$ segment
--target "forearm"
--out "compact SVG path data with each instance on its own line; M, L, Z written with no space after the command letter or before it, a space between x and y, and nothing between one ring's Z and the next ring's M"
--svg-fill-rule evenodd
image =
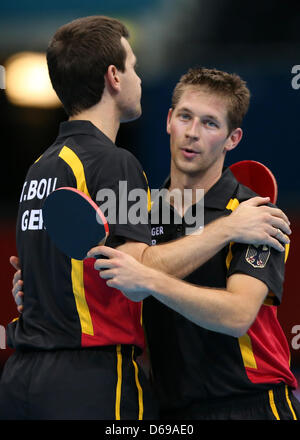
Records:
M196 286L164 273L139 263L135 258L123 252L104 246L98 248L103 255L110 259L100 259L95 262L95 268L100 271L100 276L107 281L108 286L121 290L126 296L134 301L140 301L146 296L151 295L170 308L181 314L189 320L204 328L237 337L245 333L254 320L261 305L268 292L268 286L263 281L242 273L235 273L227 279L226 288L221 289Z
M148 266L159 270L182 279L191 273L211 258L225 246L229 243L232 237L231 229L227 227L226 216L215 221L204 227L201 233L197 235L191 235L183 237L174 241L146 248L142 256L142 263Z
M155 298L165 305L179 313L192 322L206 329L235 337L239 337L246 332L252 320L251 311L241 303L240 298L235 294L224 289L207 288L193 285L164 274L157 275L153 274L147 278L147 293Z
M240 205L233 213L228 216L224 216L205 226L201 234L187 236L169 243L157 245L144 250L141 261L147 266L161 270L164 272L179 278L184 278L206 262L231 241L257 245L267 245L281 252L285 251L284 244L289 243L289 239L287 235L291 233L286 217L280 210L265 206L258 205L266 199L256 197L240 204Z

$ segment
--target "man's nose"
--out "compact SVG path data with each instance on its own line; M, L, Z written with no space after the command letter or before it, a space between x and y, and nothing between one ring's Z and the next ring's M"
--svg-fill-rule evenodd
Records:
M199 124L195 119L194 121L193 119L187 128L186 133L186 137L187 137L195 141L199 140L200 134L200 129Z

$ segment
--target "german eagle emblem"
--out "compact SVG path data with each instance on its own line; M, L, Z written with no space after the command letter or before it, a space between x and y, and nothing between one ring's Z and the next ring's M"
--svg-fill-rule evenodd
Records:
M256 268L263 268L265 267L270 255L270 248L266 245L249 245L246 254L245 258L247 262L251 265Z

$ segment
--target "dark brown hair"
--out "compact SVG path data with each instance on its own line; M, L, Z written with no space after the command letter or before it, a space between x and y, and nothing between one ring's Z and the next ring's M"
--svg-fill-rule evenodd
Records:
M71 116L76 114L83 110L91 107L101 100L105 84L104 76L109 66L114 65L121 71L125 71L126 52L121 42L121 37L128 38L130 33L121 22L115 19L103 16L91 16L77 19L59 28L50 42L47 51L47 60L49 73L52 85L62 103L67 114Z
M225 72L215 69L201 68L190 68L187 73L182 76L174 89L172 99L172 108L174 109L178 103L183 93L187 87L192 86L200 88L210 93L213 93L226 98L228 102L228 116L227 118L229 133L236 128L240 127L249 107L250 97L250 92L245 82L238 75Z

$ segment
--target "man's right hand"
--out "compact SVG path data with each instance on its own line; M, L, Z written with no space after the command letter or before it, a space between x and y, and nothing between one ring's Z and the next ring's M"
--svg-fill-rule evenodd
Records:
M19 262L19 258L15 256L11 256L9 260L11 265L16 269L16 271L13 278L12 285L13 283L12 294L14 299L17 306L17 309L21 314L23 310L23 298L24 294L22 290L23 288L23 281L21 278L21 271Z
M288 235L291 235L290 223L286 215L280 209L265 205L269 202L269 198L258 197L254 197L242 203L233 211L231 215L227 217L227 225L231 232L232 239L230 240L239 243L259 245L267 245L281 252L285 251L285 244L289 244L290 241Z

